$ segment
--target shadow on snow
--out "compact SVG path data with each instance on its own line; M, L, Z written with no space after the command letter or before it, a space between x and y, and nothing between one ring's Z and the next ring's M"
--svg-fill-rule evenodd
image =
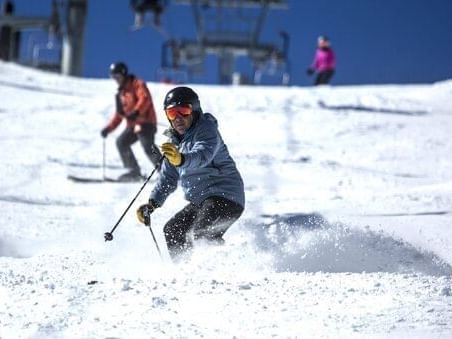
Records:
M347 111L351 110L356 111L360 111L374 113L379 113L392 114L405 115L418 116L427 114L429 112L422 110L406 110L398 109L378 108L361 105L329 105L323 102L324 101L319 101L318 104L321 108L330 110L339 111Z

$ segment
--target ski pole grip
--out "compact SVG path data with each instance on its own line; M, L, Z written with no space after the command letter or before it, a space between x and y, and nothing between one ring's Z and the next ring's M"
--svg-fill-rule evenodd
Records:
M144 209L143 213L144 219L144 223L146 226L150 226L150 220L151 210L146 206Z

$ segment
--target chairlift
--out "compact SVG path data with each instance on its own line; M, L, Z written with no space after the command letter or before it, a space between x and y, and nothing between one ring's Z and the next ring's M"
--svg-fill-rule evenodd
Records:
M59 72L61 68L61 55L62 51L61 44L55 40L49 39L47 42L34 44L32 48L32 61L31 59L32 66L37 68L42 69Z
M286 31L282 31L279 33L283 40L281 50L277 49L273 50L270 55L259 59L255 57L253 60L255 68L254 77L254 83L259 85L266 84L279 84L287 86L290 82L290 66L288 60L289 36Z
M129 4L131 8L135 13L134 22L130 29L133 31L136 31L144 28L148 26L152 28L162 35L164 38L169 39L170 37L169 33L163 28L161 21L161 15L166 12L169 2L168 0L130 0Z
M198 55L204 59L209 55L215 55L218 59L218 78L220 83L226 84L232 82L235 69L235 62L236 58L244 56L249 58L254 63L258 62L263 64L271 62L271 53L278 49L271 44L267 44L259 42L259 36L263 28L265 19L270 9L287 9L287 0L243 0L239 1L233 0L175 0L176 4L183 5L188 5L192 7L196 28L196 40L181 40L178 53L180 57L178 64L187 66L190 70L198 70L201 62L194 66L190 63L197 59L188 57L196 46L199 51ZM289 78L286 74L281 82L287 83Z

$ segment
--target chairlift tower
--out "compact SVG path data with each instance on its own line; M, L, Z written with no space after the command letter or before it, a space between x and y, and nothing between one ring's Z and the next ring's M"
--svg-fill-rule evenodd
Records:
M65 6L66 10L65 26L66 30L63 36L62 65L62 73L67 75L80 76L82 75L83 65L84 41L84 36L85 24L87 12L88 0L66 0Z
M284 47L280 48L273 44L260 42L259 40L268 12L273 9L284 10L288 8L287 0L175 0L175 5L191 5L196 27L196 40L171 40L165 46L171 49L173 67L186 66L189 73L196 73L202 71L206 55L214 55L218 57L219 82L223 84L231 84L233 75L235 59L241 56L249 57L255 69L271 61L278 64L287 64L287 45L284 41Z
M14 2L8 0L3 3L2 12L0 15L0 59L7 61L19 62L19 58L22 39L22 32L26 30L48 30L52 30L55 26L55 22L54 18L46 16L19 16L15 15L15 9Z
M67 75L82 76L82 64L84 48L84 33L88 0L51 0L52 10L49 16L15 16L13 10L9 13L3 13L0 16L0 27L5 34L7 39L0 39L0 59L8 61L20 62L18 53L21 43L21 32L32 29L37 30L48 31L47 43L37 43L33 42L31 66L60 72ZM41 53L52 48L57 52L56 60L49 62L42 59Z

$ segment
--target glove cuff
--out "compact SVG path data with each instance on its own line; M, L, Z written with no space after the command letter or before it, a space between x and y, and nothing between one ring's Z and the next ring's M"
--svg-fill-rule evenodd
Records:
M150 204L154 210L155 209L161 207L160 204L159 204L153 199L149 199L148 204L149 202L149 206Z
M182 166L184 164L185 160L184 154L182 153L180 153L181 159L181 161L179 165L177 166Z

